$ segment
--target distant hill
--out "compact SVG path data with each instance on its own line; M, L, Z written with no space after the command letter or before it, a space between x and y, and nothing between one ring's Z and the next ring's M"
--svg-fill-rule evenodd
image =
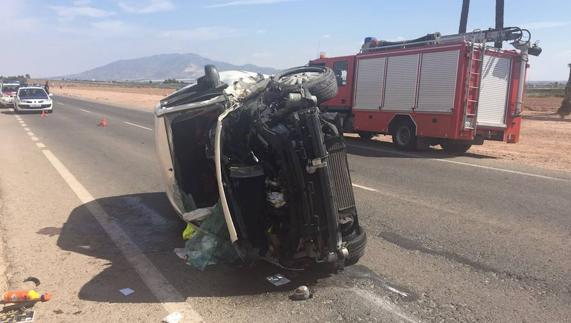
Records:
M221 71L234 70L240 70L265 74L274 74L278 70L268 67L260 67L252 64L242 65L235 65L228 63L209 59L196 54L189 53L187 54L163 54L133 59L119 60L81 73L64 76L60 78L86 80L109 81L127 81L149 80L182 79L196 79L203 75L204 65L213 64Z

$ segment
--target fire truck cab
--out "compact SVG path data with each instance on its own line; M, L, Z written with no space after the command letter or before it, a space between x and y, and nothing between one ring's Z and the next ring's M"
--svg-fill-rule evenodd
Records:
M396 147L404 149L410 149L439 144L448 152L466 152L473 144L483 144L484 140L497 140L517 144L520 135L521 115L528 55L539 55L541 49L535 45L530 45L529 39L523 40L527 30L513 27L500 30L490 30L458 35L445 36L435 33L412 41L394 42L379 41L371 37L366 38L361 51L355 55L329 58L323 56L308 64L330 67L336 75L339 90L337 96L321 105L323 111L336 112L338 124L345 132L356 132L365 140L377 134L391 135ZM486 43L498 40L513 40L514 50L509 50L487 47Z

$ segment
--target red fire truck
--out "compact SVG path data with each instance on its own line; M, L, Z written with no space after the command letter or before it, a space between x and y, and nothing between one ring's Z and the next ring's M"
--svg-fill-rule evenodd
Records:
M514 26L498 30L493 29L454 35L431 34L415 40L396 42L379 41L374 38L366 38L361 50L357 55L327 58L323 55L318 59L310 61L310 65L326 66L332 68L336 75L339 89L336 97L322 104L322 109L329 112L337 112L337 120L344 132L355 132L367 140L377 134L391 135L394 143L398 148L411 149L440 144L444 150L451 152L466 152L472 145L483 144L484 140L495 140L516 143L519 139L528 55L540 55L541 49L535 44L531 45L529 31ZM500 45L502 41L512 41L513 51L485 46L492 42Z

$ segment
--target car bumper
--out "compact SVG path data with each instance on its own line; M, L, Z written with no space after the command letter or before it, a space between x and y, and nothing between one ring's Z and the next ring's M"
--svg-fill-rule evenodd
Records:
M6 106L7 105L12 105L14 101L14 99L10 97L2 97L0 100L0 102L1 104Z
M19 104L15 107L20 111L51 111L53 108L53 104L42 104L38 106L34 106L29 104Z

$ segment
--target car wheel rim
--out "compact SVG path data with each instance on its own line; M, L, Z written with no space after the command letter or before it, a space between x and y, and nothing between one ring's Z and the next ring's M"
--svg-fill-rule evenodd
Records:
M298 73L290 75L285 76L281 78L280 77L280 82L284 84L291 85L297 85L305 83L314 78L318 77L320 73L314 72L305 72L303 73Z
M409 128L407 127L400 127L397 133L397 140L398 144L402 146L406 146L409 142L411 138L411 132Z

